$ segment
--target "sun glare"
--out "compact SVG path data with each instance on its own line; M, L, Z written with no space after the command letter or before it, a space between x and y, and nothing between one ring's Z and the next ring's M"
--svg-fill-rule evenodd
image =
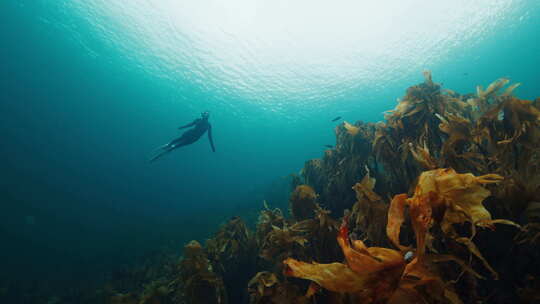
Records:
M349 90L359 83L370 85L385 79L405 76L446 60L448 55L457 48L474 44L497 25L499 17L512 7L512 0L444 1L406 0L350 1L276 0L272 1L252 0L181 1L175 0L133 0L79 1L77 6L107 39L114 40L125 53L151 73L174 80L191 81L204 87L219 86L230 94L255 96L267 100L289 98L293 95L304 100L319 94L341 94L340 90ZM329 93L334 87L337 91Z

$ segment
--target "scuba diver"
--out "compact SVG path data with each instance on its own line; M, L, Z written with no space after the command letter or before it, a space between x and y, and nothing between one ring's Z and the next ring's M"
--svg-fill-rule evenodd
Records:
M183 133L182 136L158 148L157 150L163 150L152 158L150 162L154 161L166 154L177 148L194 143L208 130L208 136L212 150L215 152L215 149L212 137L212 129L210 124L208 121L209 115L209 111L204 111L206 112L201 113L201 118L197 118L192 122L186 125L180 127L177 129L182 129L195 126L193 128Z

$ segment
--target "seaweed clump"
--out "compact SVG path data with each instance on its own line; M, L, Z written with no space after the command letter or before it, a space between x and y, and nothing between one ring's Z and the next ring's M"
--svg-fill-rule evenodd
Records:
M362 240L350 241L347 224L348 215L344 219L337 239L346 259L346 264L335 262L330 264L306 263L289 258L284 261L286 267L285 274L310 280L331 291L350 294L352 301L366 303L418 303L422 302L453 303L461 303L459 297L440 273L430 269L435 261L456 261L460 265L466 264L452 255L434 254L426 255L426 242L430 227L436 220L440 223L444 232L453 236L458 242L463 243L497 276L493 269L489 266L476 247L469 239L458 237L450 225L469 221L475 225L489 226L498 223L518 225L506 220L492 220L490 213L480 204L490 193L481 185L500 181L500 175L489 175L476 177L471 174L457 174L453 169L440 169L425 172L421 175L413 198L408 199L405 194L398 195L394 198L388 211L388 218L386 230L389 239L399 250L380 247L367 247ZM410 206L410 216L416 240L415 258L411 248L400 245L399 238L400 229L404 219L403 212L406 205ZM463 266L465 270L480 278L479 274L467 266Z
M290 202L290 210L293 217L297 220L302 220L307 219L314 216L314 214L316 207L316 199L317 197L315 191L310 186L306 185L298 185L295 189L291 195Z
M227 303L227 298L223 278L216 273L208 257L200 243L196 241L192 241L185 246L184 257L180 264L180 275L176 283L181 284L181 297L185 298L190 303Z

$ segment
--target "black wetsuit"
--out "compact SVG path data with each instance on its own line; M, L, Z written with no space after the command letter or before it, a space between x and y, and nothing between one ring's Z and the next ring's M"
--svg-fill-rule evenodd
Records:
M212 137L212 129L211 125L208 121L208 119L198 118L191 123L184 126L179 127L179 129L195 126L194 128L187 131L182 134L182 136L170 142L169 145L172 149L191 144L197 141L204 133L208 131L208 136L212 150L215 152L215 149Z
M212 128L207 118L203 117L204 118L199 118L188 124L184 126L179 127L179 129L182 129L190 127L195 127L190 129L183 133L181 137L178 138L159 148L162 151L155 156L149 161L152 162L175 149L183 146L191 144L195 142L206 132L208 132L208 136L213 153L215 149L212 137Z

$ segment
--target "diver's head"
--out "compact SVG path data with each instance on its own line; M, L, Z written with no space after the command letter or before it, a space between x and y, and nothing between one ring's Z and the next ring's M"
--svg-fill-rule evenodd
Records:
M201 113L201 118L206 119L210 118L209 117L209 111L206 111Z

